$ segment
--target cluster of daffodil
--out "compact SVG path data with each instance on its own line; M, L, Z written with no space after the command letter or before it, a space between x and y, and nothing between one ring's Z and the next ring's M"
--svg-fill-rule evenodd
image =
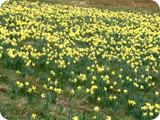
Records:
M144 112L142 116L148 117L148 113L150 117L154 116L153 108L157 114L160 108L153 107L151 110L151 105L143 107L139 110L140 105L145 103L146 93L149 97L148 99L153 102L159 107L159 87L158 87L160 76L160 21L160 17L157 13L152 15L148 14L125 12L115 12L103 9L77 7L55 4L57 5L52 5L45 3L20 1L15 3L15 1L7 5L4 5L0 11L0 60L5 61L6 65L17 70L17 74L24 78L27 74L32 75L37 72L45 71L46 77L38 79L44 84L37 82L37 86L27 82L16 81L18 88L26 88L27 93L38 92L41 98L45 99L48 95L57 94L53 97L58 97L63 91L67 87L71 88L69 92L72 97L76 96L76 92L78 93L83 87L84 93L94 104L99 104L92 111L99 112L100 107L113 107L115 110L114 104L123 107L132 106L132 109L136 109L140 112L146 110L150 110L150 113ZM78 120L78 116L74 116L72 120ZM36 118L35 113L31 117Z
M36 86L32 85L33 86L28 86L30 85L29 82L22 83L22 82L17 81L16 83L18 87L18 88L23 89L23 88L27 90L26 91L29 93L32 93L36 91Z
M159 104L155 104L153 105L149 103L145 103L145 105L141 107L142 112L143 110L143 115L141 116L146 117L151 117L152 119L153 116L157 116L159 113L160 109L160 105Z
M128 104L132 106L136 105L136 102L133 100L128 100Z

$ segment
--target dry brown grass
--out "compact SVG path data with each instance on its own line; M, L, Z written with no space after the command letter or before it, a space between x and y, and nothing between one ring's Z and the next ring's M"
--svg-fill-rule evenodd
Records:
M113 10L111 9L115 10L113 9L117 10L115 9L120 10L130 10L143 12L148 13L159 13L160 11L158 6L154 1L150 0L90 0L89 3L90 4L94 6L99 8L103 8L103 7Z
M158 5L152 0L29 0L32 1L38 1L51 3L56 4L61 4L74 5L84 7L88 7L105 8L110 10L114 10L118 11L120 10L129 11L136 11L146 13L160 13L160 11Z
M118 6L123 6L126 7L124 6L138 7L144 7L148 6L153 7L154 6L155 8L156 3L155 3L151 0L90 0L90 2L93 2L97 4L109 5L107 4Z
M105 8L110 10L114 10L118 11L120 10L129 11L136 11L146 13L160 13L159 7L158 6L154 1L150 0L38 0L41 1L46 1L52 3L56 3L72 5L80 6L84 7L88 7Z

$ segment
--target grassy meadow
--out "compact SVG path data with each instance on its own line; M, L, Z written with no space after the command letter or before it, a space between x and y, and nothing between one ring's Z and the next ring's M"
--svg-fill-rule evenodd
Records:
M103 0L88 0L80 1L62 0L28 1L10 1L2 5L0 9L0 97L0 111L4 117L10 120L100 120L152 120L159 114L160 110L160 19L159 10L155 3L148 0L140 0L145 7L140 6L136 0L128 1L124 6L124 0L108 0L108 4ZM152 4L152 8L147 6ZM133 6L134 2L137 5Z
M37 0L41 2L46 2L52 4L60 4L64 5L68 4L66 5L78 6L90 8L90 7L94 7L102 9L106 9L114 11L128 11L135 12L136 11L140 12L138 11L145 13L160 13L159 11L158 4L152 0ZM31 1L38 1L36 0L28 0Z

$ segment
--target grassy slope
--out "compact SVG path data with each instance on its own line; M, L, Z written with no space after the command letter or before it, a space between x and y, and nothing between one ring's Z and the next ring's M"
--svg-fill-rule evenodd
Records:
M19 115L19 114L23 114L24 117L28 115L27 110L33 106L27 103L29 102L27 101L25 96L23 96L18 99L17 99L11 95L12 92L11 89L13 82L14 82L20 78L17 75L15 70L9 69L2 65L4 63L0 63L0 76L1 74L0 81L1 81L0 88L0 97L1 95L0 104L0 110L4 110L3 112L4 116L8 118L17 119ZM52 3L59 3L63 4L76 5L88 7L93 7L106 8L112 10L136 10L149 13L155 13L159 12L159 10L156 4L150 0L127 0L127 3L125 3L121 0L91 0L89 1L85 0L82 2L78 1L64 0L57 0L56 2L52 0L42 0L44 1ZM63 116L57 116L62 112L64 113L62 114L67 114L68 108L67 106L69 106L75 110L79 108L79 106L81 106L80 102L82 101L86 102L85 99L76 98L78 99L74 99L69 103L61 102L60 106L59 104L58 104L53 107L50 112L54 111L56 108L57 112L57 113L52 112L55 116L55 118L61 119L65 119L65 117ZM123 118L120 119L124 120L133 120L135 119L130 116L120 116ZM119 119L121 118L115 116L119 116L119 115L118 111L114 117L113 115L114 120L121 120ZM38 109L33 109L34 112L42 112L38 110L42 108L36 108ZM111 109L107 111L110 114L114 111ZM27 79L31 80L35 79L34 77L30 77ZM35 105L44 102L42 101L38 101ZM61 111L61 105L64 106L63 111ZM86 106L88 110L90 109L89 106ZM64 95L63 97L64 101L66 99ZM19 109L21 109L21 113L19 113ZM80 111L83 112L83 109ZM22 119L24 118L20 118L18 119ZM42 114L46 115L43 113L42 113ZM17 98L19 97L18 95ZM151 4L151 8L150 6Z
M37 1L46 2L54 4L56 3L63 4L73 5L87 7L92 7L103 8L116 11L122 10L127 11L138 11L146 13L160 13L159 9L157 4L151 0L31 0L33 1Z

